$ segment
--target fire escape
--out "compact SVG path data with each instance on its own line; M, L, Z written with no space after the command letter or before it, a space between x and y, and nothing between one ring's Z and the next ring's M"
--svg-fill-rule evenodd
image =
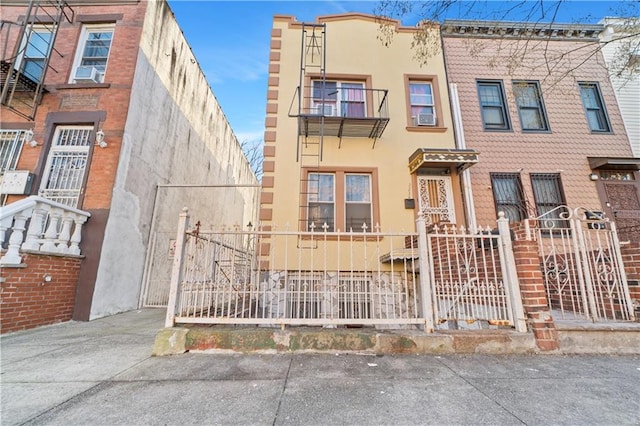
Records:
M0 31L3 51L0 63L0 85L1 90L0 103L8 109L28 120L34 120L38 106L46 90L44 84L45 78L50 66L50 61L53 51L62 56L54 47L58 29L62 21L73 22L73 12L65 0L30 0L27 7L26 12L21 22L0 21ZM9 43L14 43L11 51Z
M297 119L297 142L296 159L300 164L300 194L299 217L301 230L322 232L323 229L311 228L306 219L309 200L317 200L320 185L318 173L323 156L325 136L337 137L340 148L344 137L355 138L368 138L373 140L372 148L375 147L376 140L382 135L389 121L387 101L387 90L366 88L363 83L339 82L327 80L326 71L326 24L302 23L301 57L299 83L289 110L289 116Z

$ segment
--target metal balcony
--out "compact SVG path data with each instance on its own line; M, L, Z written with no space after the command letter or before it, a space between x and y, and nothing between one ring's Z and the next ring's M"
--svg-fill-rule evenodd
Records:
M340 138L347 137L360 137L376 139L382 135L389 120L387 100L388 91L381 89L349 88L335 88L319 90L317 86L304 88L305 96L301 99L297 113L290 112L289 116L298 118L298 131L300 136L335 136ZM292 108L299 93L298 89Z

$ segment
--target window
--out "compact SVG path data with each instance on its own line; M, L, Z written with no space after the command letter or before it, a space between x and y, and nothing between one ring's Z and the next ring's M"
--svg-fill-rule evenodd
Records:
M414 132L436 132L443 131L444 120L442 120L441 107L438 88L438 80L436 75L416 74L404 74L405 92L406 100L407 130Z
M561 210L556 208L565 204L560 181L560 175L555 173L530 174L531 181L536 207L538 217L545 215L545 219L556 219L560 218ZM548 213L553 210L553 213Z
M589 127L592 132L610 132L610 126L602 98L599 87L596 83L579 83L582 101L586 114Z
M306 230L312 230L322 233L326 222L328 232L345 231L363 232L363 224L370 233L377 222L377 207L374 202L377 185L377 174L375 170L369 169L365 171L350 171L312 172L307 173L308 190L307 204Z
M521 125L523 131L544 131L549 130L547 119L538 82L513 81L513 89L514 95L518 109Z
M71 79L74 83L103 83L113 35L113 25L101 26L84 27Z
M506 108L506 104L503 87L501 81L478 81L478 92L482 118L483 122L483 126L485 130L510 130L509 116Z
M312 83L312 96L311 113L320 115L350 117L361 118L366 117L365 91L364 83L358 82L324 81L315 79Z
M503 211L510 222L518 222L524 219L526 215L526 211L520 175L516 173L492 173L491 176L492 187L494 198L496 213Z
M436 114L434 101L433 88L431 82L421 82L409 81L409 92L411 116L414 125L420 126L421 125L436 125Z
M26 131L24 130L0 130L0 176L4 175L5 172L15 170L24 142Z
M33 28L29 34L29 36L24 38L21 45L21 55L17 60L16 65L16 69L22 69L23 74L30 79L36 82L42 82L42 78L44 74L44 70L51 47L51 42L53 35L52 30L44 28Z

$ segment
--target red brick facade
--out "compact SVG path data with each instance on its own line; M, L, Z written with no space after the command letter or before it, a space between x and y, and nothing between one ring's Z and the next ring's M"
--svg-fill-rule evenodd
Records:
M1 334L70 320L73 314L79 270L82 259L66 257L23 253L23 262L26 267L3 267L0 297L0 324Z

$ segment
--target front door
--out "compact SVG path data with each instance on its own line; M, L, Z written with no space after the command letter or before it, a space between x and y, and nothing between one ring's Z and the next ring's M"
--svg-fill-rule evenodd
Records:
M417 176L418 196L418 206L421 212L425 215L426 224L435 224L441 222L455 223L455 217L451 177L449 176Z
M608 214L615 221L619 236L621 241L640 241L640 183L637 179L638 172L629 171L607 172L600 172L600 182L602 183L606 200L605 204L610 210Z
M77 209L83 188L88 162L89 153L91 146L93 126L58 126L55 132L51 148L49 152L40 187L39 195L43 197Z

